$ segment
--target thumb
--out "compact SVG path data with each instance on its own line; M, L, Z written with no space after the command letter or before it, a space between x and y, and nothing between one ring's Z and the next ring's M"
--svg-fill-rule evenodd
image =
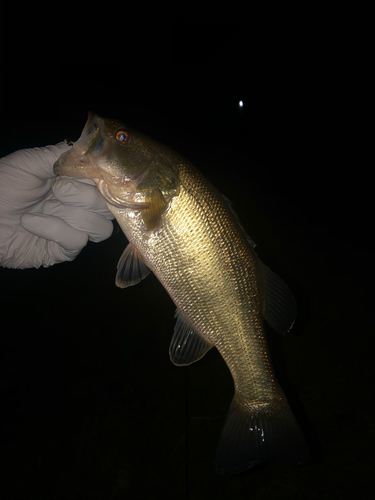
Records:
M45 214L39 213L27 213L21 216L20 222L23 228L29 232L44 239L55 242L66 250L73 251L81 250L86 245L88 240L88 236L86 233L72 227L60 218Z

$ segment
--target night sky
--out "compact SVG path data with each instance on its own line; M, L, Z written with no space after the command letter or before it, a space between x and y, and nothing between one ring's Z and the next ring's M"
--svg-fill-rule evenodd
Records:
M175 306L153 274L134 287L121 290L115 286L116 264L128 242L116 223L111 238L99 244L89 243L74 261L47 268L20 270L0 269L1 384L2 418L2 483L4 499L222 499L367 499L374 490L374 337L375 317L373 308L371 223L367 220L371 204L369 179L364 178L365 164L353 158L354 135L347 134L352 111L343 80L343 51L320 36L303 36L303 31L283 33L278 37L253 37L247 24L176 24L150 63L138 55L126 62L81 64L72 56L55 65L42 61L35 75L26 65L3 62L1 76L0 153L2 157L16 150L78 139L89 111L120 120L181 152L204 173L217 188L230 199L245 228L256 243L259 257L289 284L298 302L298 317L292 332L284 338L267 328L276 373L311 448L312 463L296 467L279 467L264 463L233 477L219 477L213 469L218 438L234 392L229 371L215 348L191 367L175 367L169 360L168 350L174 327Z

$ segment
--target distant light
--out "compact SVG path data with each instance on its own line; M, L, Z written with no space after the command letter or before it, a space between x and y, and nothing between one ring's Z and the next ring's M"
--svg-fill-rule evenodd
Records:
M244 104L242 100L240 100L239 103L239 107L243 107L243 103Z

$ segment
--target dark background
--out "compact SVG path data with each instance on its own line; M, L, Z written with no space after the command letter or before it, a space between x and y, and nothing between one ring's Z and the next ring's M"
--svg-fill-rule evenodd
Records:
M233 477L217 477L213 466L220 431L234 391L229 371L215 349L202 360L188 368L176 368L169 360L168 349L174 326L174 305L153 274L134 288L119 290L114 283L117 262L127 242L116 224L112 237L99 244L89 244L74 261L46 269L12 270L0 268L2 452L3 499L224 499L367 499L374 491L374 447L373 358L375 318L373 313L371 188L367 162L360 158L355 110L359 97L353 49L347 32L332 32L332 26L303 24L292 29L265 30L255 36L252 23L189 23L177 18L165 37L155 38L153 55L147 59L127 45L117 47L131 57L90 61L79 54L60 54L56 62L41 56L37 65L3 55L1 71L1 156L21 148L41 146L79 137L89 111L119 119L182 152L231 200L246 230L255 239L259 256L288 283L297 298L299 314L293 332L283 339L268 331L276 372L312 449L312 463L297 467L277 467L266 463Z

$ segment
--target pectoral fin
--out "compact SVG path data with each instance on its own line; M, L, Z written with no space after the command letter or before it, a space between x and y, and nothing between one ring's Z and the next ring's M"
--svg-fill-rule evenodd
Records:
M147 197L145 201L149 208L141 209L142 217L145 224L149 230L153 229L159 225L161 218L161 214L164 212L168 205L159 189L153 189Z
M129 243L119 260L117 267L117 271L115 283L118 287L123 288L137 284L143 279L148 276L151 271L144 262L142 257L139 251L133 244Z
M171 360L175 365L180 366L189 365L202 358L205 354L214 345L206 340L196 331L194 329L177 308L175 316L177 319L169 351Z

